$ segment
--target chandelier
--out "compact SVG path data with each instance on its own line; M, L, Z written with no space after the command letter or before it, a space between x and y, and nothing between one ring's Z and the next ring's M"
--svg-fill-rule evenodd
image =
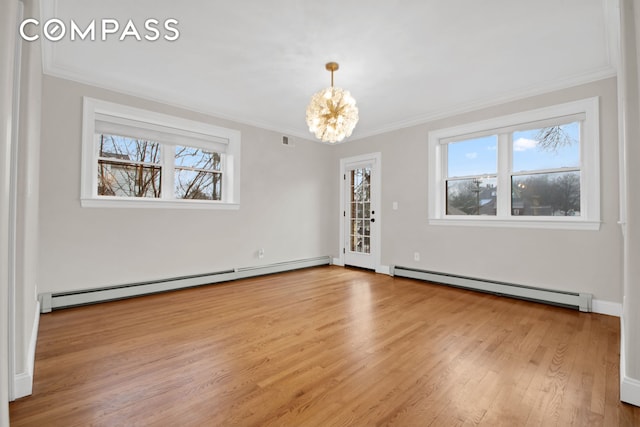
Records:
M324 142L334 143L339 142L350 136L358 121L358 110L355 99L351 96L350 92L333 86L333 74L340 66L334 62L330 62L325 65L326 69L331 72L331 87L323 89L313 95L306 111L306 121L310 132L314 133L317 138Z

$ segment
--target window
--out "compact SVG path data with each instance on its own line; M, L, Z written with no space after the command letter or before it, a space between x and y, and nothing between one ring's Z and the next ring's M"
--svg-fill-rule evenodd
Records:
M105 134L98 134L99 144L99 150L97 162L98 169L97 192L98 196L131 197L142 197L161 198L161 182L162 166L160 162L160 144L142 139L136 139L120 136Z
M83 139L82 206L131 207L218 208L239 208L239 186L240 132L207 124L92 99L85 97L84 104Z
M447 144L446 215L496 215L496 203L497 156L496 155L497 139L495 135L482 137L453 142Z
M599 138L598 98L588 99L436 131L429 133L430 155L430 179L429 220L431 224L598 229L600 221L599 212Z
M580 195L580 132L581 120L529 130L522 130L511 133L512 153L511 192L511 214L527 216L581 216Z
M222 191L221 186L223 174L221 169L223 154L215 152L207 152L198 148L178 146L175 149L175 197L182 199L190 199L221 200L221 195Z

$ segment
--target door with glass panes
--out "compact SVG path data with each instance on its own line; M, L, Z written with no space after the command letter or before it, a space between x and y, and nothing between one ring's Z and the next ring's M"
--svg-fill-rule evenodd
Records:
M345 190L344 233L345 240L344 245L344 264L370 269L375 269L374 245L377 239L374 239L375 209L372 202L372 193L373 175L375 171L372 163L363 163L365 164L347 165L345 170L344 179Z

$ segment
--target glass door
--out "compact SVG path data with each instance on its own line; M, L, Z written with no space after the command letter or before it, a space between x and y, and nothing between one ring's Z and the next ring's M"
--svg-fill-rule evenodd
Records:
M347 167L345 178L346 209L345 214L345 232L347 239L345 250L345 264L371 269L375 268L375 262L372 253L373 238L372 233L373 229L372 225L375 221L375 212L372 207L372 179L373 169L371 164Z

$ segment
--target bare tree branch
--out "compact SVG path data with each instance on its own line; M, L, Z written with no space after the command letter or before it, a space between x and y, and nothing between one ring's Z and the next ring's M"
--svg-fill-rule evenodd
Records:
M557 152L559 148L572 145L578 141L572 137L560 126L556 126L546 127L539 130L536 135L536 139L538 142L538 146L541 150L548 151Z

